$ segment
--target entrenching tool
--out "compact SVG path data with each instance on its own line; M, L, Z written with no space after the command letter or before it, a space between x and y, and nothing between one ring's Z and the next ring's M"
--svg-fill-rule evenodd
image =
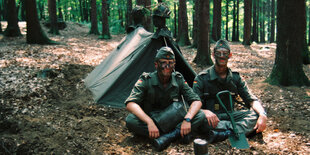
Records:
M239 149L245 149L249 148L249 146L248 142L244 133L239 133L238 129L236 128L236 124L233 115L234 110L233 106L232 97L230 93L230 91L226 90L219 92L216 95L217 98L220 104L225 111L229 117L233 128L233 134L229 136L229 140L231 144L231 146L236 148ZM229 96L229 100L230 106L231 111L228 111L226 107L223 103L220 97L221 94L227 94Z

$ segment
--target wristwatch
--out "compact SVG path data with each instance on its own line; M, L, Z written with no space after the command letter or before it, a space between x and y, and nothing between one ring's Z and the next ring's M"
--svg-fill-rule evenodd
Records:
M267 114L264 110L262 113L261 111L259 115L265 115L267 118Z
M191 122L191 119L189 118L185 118L183 119L187 122Z

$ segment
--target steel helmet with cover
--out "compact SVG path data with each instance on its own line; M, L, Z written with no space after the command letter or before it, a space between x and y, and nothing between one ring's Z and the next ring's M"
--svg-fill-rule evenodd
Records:
M171 12L167 6L161 3L159 4L154 8L153 12L153 16L157 16L165 18L170 18L170 16Z

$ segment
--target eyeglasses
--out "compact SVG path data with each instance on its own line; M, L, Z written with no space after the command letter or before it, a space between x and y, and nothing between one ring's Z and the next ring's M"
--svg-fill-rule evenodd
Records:
M215 51L214 54L216 57L229 57L230 52L228 51Z
M175 66L175 61L158 61L160 66L163 68L171 68Z

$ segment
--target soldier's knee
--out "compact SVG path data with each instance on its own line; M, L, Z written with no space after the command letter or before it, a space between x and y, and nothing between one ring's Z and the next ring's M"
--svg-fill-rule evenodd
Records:
M126 118L125 122L126 120L126 126L129 130L133 128L135 126L134 123L135 125L134 116L133 118L132 114L129 114Z

